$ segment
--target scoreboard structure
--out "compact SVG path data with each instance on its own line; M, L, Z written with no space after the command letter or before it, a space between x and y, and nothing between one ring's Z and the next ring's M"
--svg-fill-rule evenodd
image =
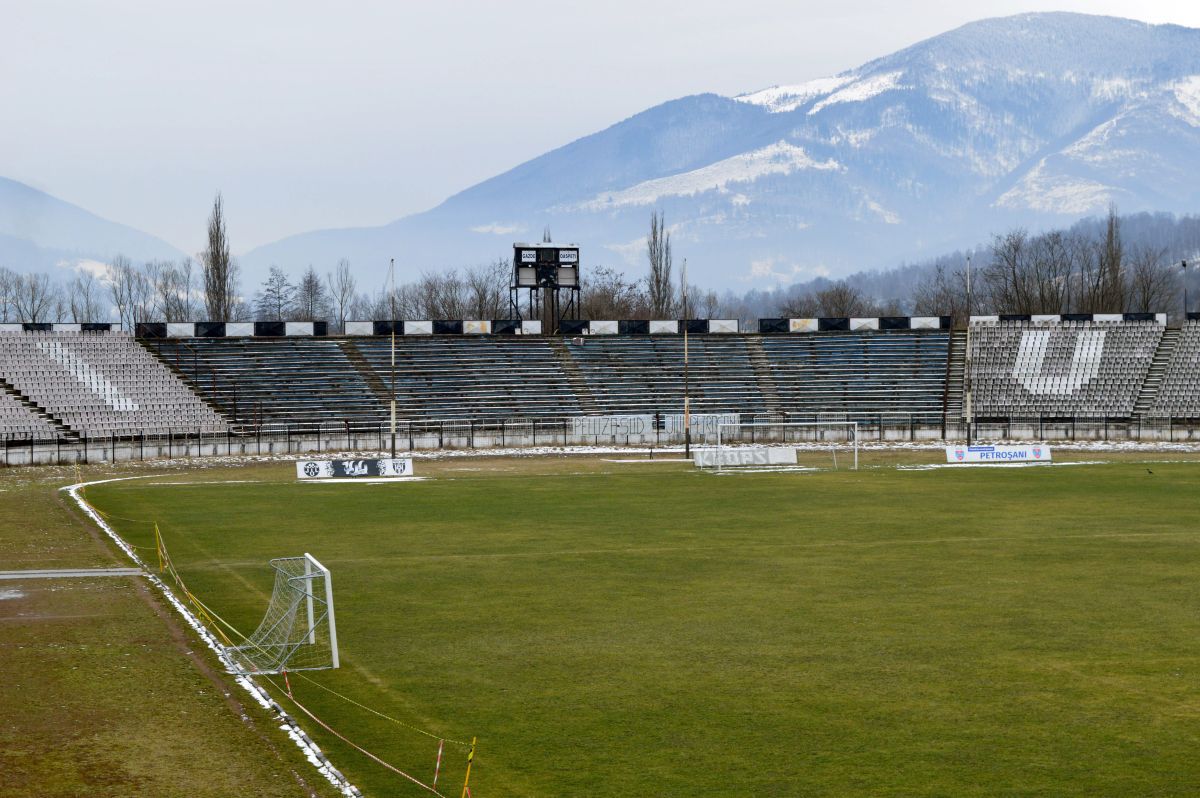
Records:
M544 329L556 333L563 318L578 318L581 285L580 276L580 258L578 244L537 243L514 243L513 272L510 288L510 307L515 319L540 319ZM522 292L526 292L525 313L522 313Z

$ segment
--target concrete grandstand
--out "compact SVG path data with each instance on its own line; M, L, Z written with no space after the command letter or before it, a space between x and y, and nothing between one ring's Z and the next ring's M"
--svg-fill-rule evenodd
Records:
M1053 438L1083 434L1103 423L1104 435L1191 437L1200 412L1200 321L1190 318L1181 329L1167 329L1164 316L1150 314L974 317L967 330L950 330L948 318L763 319L754 333L739 332L736 321L575 322L571 335L541 335L517 322L358 322L346 326L359 335L329 336L324 323L234 323L143 324L135 337L102 325L9 325L0 331L0 430L8 450L52 442L59 448L87 439L130 440L156 436L196 442L223 436L230 452L237 439L285 434L298 434L308 448L335 430L379 433L388 423L392 399L407 433L439 424L438 445L448 445L445 430L470 425L472 446L477 426L534 425L563 422L562 443L572 442L565 420L680 414L686 389L693 414L735 415L745 420L855 420L877 438L957 438L971 422L978 436Z

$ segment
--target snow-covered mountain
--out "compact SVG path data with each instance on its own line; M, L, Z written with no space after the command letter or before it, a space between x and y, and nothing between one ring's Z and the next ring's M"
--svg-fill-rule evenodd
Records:
M47 271L57 268L69 268L86 261L105 262L119 252L136 261L159 259L177 260L183 257L181 252L160 239L126 226L103 219L83 209L16 181L0 178L0 265L20 271Z
M642 270L642 241L652 209L663 209L672 228L678 257L687 256L692 277L704 285L742 287L883 266L976 242L1013 225L1057 226L1116 204L1121 211L1200 212L1200 30L1077 14L1047 13L974 22L837 76L730 97L698 95L667 102L463 191L429 211L377 228L319 231L292 237L248 253L242 263L251 270L278 264L330 263L348 256L358 268L383 267L389 257L420 270L459 265L508 254L511 241L538 236L549 225L556 239L581 243L585 262Z

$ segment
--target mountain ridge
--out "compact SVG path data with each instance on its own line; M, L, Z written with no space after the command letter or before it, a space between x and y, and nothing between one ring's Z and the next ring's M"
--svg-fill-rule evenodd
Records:
M47 270L62 267L71 268L83 261L106 262L118 253L138 261L181 258L184 254L166 241L126 225L103 218L85 209L18 181L0 177L0 265L25 271Z
M1054 227L1117 204L1124 211L1194 212L1200 204L1200 185L1190 185L1186 176L1200 171L1200 30L1107 17L1055 12L981 20L924 40L834 76L727 97L704 93L662 103L463 190L428 211L365 232L315 231L246 253L245 264L339 257L383 263L385 250L426 270L504 255L511 240L549 228L585 246L585 263L640 268L640 241L650 210L662 209L693 275L703 284L764 285L880 267L965 245L1011 225Z
M393 257L409 272L445 269L509 257L511 241L539 237L544 227L583 246L584 267L610 265L636 274L644 269L644 236L650 211L665 211L678 258L688 257L691 278L704 286L743 289L883 268L972 244L1012 225L1040 229L1061 226L1117 205L1123 214L1146 211L1188 214L1200 209L1200 107L1200 29L1054 11L975 21L831 76L728 96L705 93L667 100L455 193L433 208L382 225L306 231L240 254L244 287L256 287L272 264L295 270L312 264L324 269L347 257L372 285ZM0 260L15 248L45 263L123 252L135 259L182 256L167 243L103 220L57 199L45 230L21 218L4 199L7 182L0 184Z

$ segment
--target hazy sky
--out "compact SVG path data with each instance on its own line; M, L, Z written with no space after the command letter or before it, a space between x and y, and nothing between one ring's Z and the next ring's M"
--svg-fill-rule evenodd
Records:
M1200 27L1200 3L1102 0L1044 3L1010 0L975 3L945 0L809 2L613 0L591 4L536 0L342 3L175 2L0 0L0 175L27 183L108 218L154 233L190 253L201 249L206 215L215 191L222 190L235 251L315 228L379 224L433 206L447 196L522 162L668 99L699 92L736 93L833 74L972 20L1027 11L1075 10Z

